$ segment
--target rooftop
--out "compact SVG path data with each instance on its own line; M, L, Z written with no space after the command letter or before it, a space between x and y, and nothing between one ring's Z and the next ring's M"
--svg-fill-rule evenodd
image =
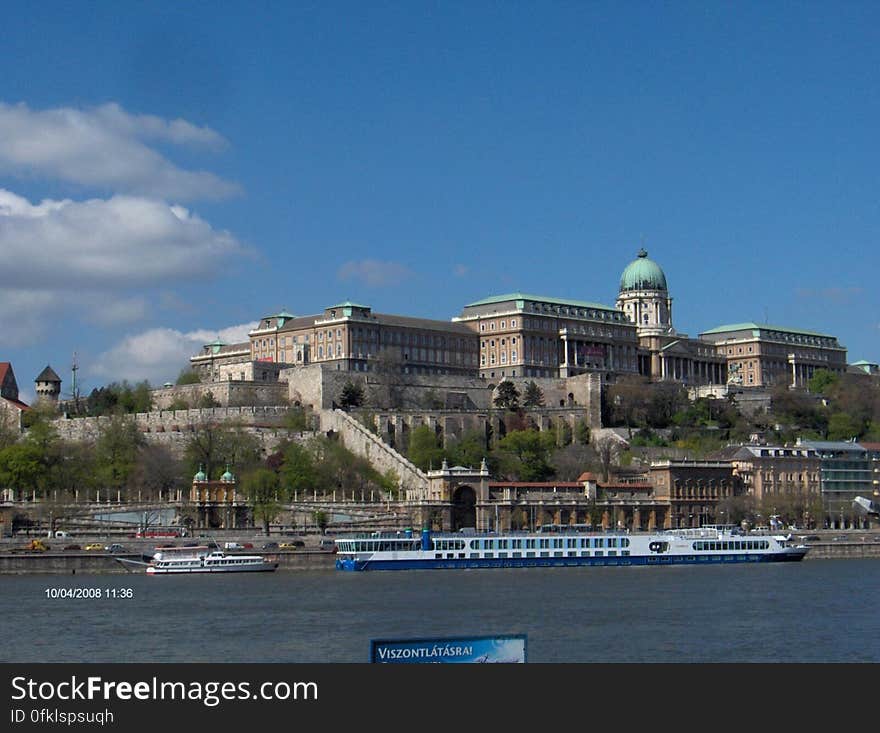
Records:
M753 322L747 322L743 323L722 325L706 331L701 332L700 335L750 330L765 331L776 331L795 334L828 338L836 338L827 334L804 330L767 324L757 324Z
M496 304L511 301L529 301L546 303L569 306L580 308L599 309L609 311L616 311L617 309L612 307L596 303L571 299L566 299L515 292L502 295L492 296L483 299L466 305L465 308Z

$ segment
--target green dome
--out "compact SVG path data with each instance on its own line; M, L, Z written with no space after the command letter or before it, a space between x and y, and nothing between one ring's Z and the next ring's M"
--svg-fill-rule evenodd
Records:
M227 482L231 482L235 480L233 474L229 470L227 465L227 469L221 477L221 481Z
M197 473L194 477L194 481L207 481L207 477L204 471L202 466L200 465L199 471Z
M644 249L640 249L636 260L632 261L623 271L620 282L620 291L645 290L668 290L665 276L659 265L647 257L647 253Z

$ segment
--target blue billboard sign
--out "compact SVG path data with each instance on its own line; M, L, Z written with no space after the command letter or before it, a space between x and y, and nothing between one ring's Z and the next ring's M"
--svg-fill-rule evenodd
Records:
M413 639L393 640L372 640L371 645L371 663L526 663L526 635L506 635L504 636L481 637Z

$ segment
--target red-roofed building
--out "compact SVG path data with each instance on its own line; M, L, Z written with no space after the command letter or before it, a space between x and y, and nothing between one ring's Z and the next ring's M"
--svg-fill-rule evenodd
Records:
M11 363L7 362L0 362L0 419L10 416L20 431L21 427L21 417L23 412L29 409L28 405L19 400L19 393Z

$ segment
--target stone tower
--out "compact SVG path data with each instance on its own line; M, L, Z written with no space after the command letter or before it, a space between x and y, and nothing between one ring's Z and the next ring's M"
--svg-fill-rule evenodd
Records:
M51 367L48 364L45 369L35 378L35 388L38 401L41 400L47 400L57 404L61 391L61 380Z

